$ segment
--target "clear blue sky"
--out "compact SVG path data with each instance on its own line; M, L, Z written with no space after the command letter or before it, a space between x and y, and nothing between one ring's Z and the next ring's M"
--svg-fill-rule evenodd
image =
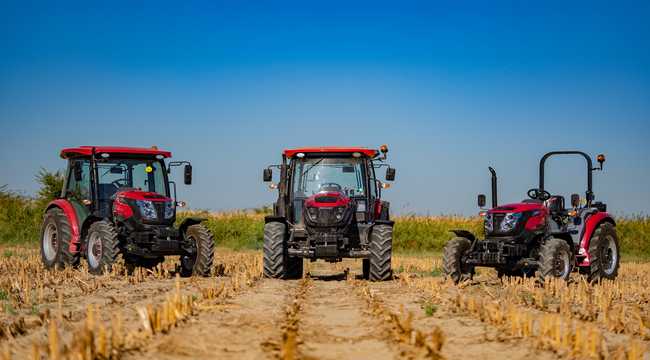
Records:
M57 154L61 147L91 144L142 146L156 145L174 151L174 158L193 160L196 184L179 189L192 208L225 209L254 207L270 203L275 196L261 181L261 168L278 161L282 148L299 145L391 145L391 163L398 169L396 182L386 195L398 212L474 214L476 193L489 191L488 164L499 171L501 200L514 201L524 198L526 189L537 186L537 160L547 150L576 149L609 155L604 172L595 176L595 195L619 215L650 212L650 2L470 2L335 2L187 2L133 1L94 3L3 1L0 5L0 183L30 195L38 189L33 176L41 166L54 170L65 166ZM584 191L584 165L577 159L560 159L550 162L548 188L564 195Z

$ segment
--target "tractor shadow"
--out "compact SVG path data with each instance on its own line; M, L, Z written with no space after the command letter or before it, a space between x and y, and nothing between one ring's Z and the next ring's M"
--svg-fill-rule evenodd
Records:
M310 272L306 272L306 276L314 280L319 281L343 281L347 279L350 274L349 269L345 269L343 272L331 274L332 273L324 273L316 272L317 273Z

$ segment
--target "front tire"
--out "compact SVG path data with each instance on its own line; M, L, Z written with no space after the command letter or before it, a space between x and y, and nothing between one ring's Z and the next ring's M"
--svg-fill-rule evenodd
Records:
M48 210L45 214L41 232L41 257L44 265L48 270L56 266L63 267L67 265L77 266L79 262L79 253L74 253L70 252L70 246L72 238L71 233L71 227L70 222L66 214L59 208L54 207Z
M391 260L392 256L392 238L393 230L392 226L380 224L374 226L371 233L370 245L369 270L369 281L383 281L390 280L392 276Z
M597 282L601 279L615 279L618 273L620 255L617 234L614 226L610 223L603 223L598 226L591 239L589 247L590 263L588 278L590 282Z
M549 278L559 278L563 280L568 280L572 271L575 257L569 245L565 240L553 238L547 240L542 246L540 250L540 262L539 275L542 281Z
M186 240L194 243L196 252L192 255L185 255L181 256L181 266L180 275L184 277L188 277L193 275L206 277L210 275L213 263L215 242L212 235L208 228L201 224L197 224L188 227L184 235Z
M287 275L288 259L285 248L286 226L285 224L278 222L270 222L265 224L264 229L263 262L263 273L264 277L269 278L281 279L286 278Z
M89 227L87 238L86 251L86 257L88 264L90 273L98 275L106 272L110 272L117 259L120 252L118 235L113 224L107 221L102 220L94 223Z
M445 246L443 252L443 270L446 277L452 280L456 284L463 281L473 279L474 268L462 262L462 256L470 250L471 246L471 242L469 239L461 237L456 237L448 242Z

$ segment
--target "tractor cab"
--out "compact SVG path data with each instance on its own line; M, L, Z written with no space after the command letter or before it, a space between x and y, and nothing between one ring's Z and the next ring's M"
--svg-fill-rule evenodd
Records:
M373 232L387 237L385 227L392 229L392 223L389 219L389 203L382 200L382 190L390 186L378 179L376 172L379 168L386 167L386 181L395 180L395 170L386 164L388 148L384 145L378 150L359 147L309 147L284 150L281 164L263 169L264 182L272 182L272 167L280 170L279 182L271 184L270 188L278 190L278 198L273 207L273 215L266 217L265 243L275 243L275 238L270 237L270 231L284 234L281 246L287 257L281 265L272 251L265 252L265 276L292 278L302 272L293 269L302 269L302 258L313 260L320 259L335 262L347 257L362 258L369 261ZM390 265L384 261L376 271L377 280L388 278ZM371 269L364 273L369 276Z
M177 207L185 204L176 200L176 184L167 177L173 166L184 165L184 183L189 186L192 181L192 166L186 161L164 163L171 156L170 152L152 148L113 147L109 146L82 146L61 150L61 157L68 160L68 168L60 199L53 201L48 207L44 223L43 244L43 261L47 267L76 263L80 257L87 257L91 272L100 273L112 267L118 255L122 255L128 266L140 266L151 267L162 261L165 255L181 255L181 260L185 259L183 270L186 274L193 273L207 274L210 269L205 265L212 262L212 249L200 254L200 245L211 241L211 234L199 224L204 220L196 218L185 219L179 228L174 227ZM195 232L201 231L203 235L190 238L188 230ZM203 260L200 269L195 266L197 257Z

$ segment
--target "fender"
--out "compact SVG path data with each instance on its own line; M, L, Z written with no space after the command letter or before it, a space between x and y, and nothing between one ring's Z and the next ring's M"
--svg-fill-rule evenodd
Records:
M264 217L264 220L265 224L272 222L279 222L285 224L287 222L285 217L284 216L268 215Z
M199 224L207 220L207 218L199 217L189 217L184 219L181 223L179 227L179 233L184 234L187 228L190 226L194 225Z
M615 226L616 224L614 218L609 213L605 212L598 212L590 216L589 215L585 221L583 235L580 243L580 247L579 252L585 254L586 256L582 263L579 264L579 266L590 266L590 256L588 252L591 238L594 232L598 226L605 222L609 222Z
M454 229L455 230L450 230L450 232L453 232L456 236L466 238L472 242L474 242L476 239L475 235L470 232L466 230L462 230Z
M64 213L68 219L70 223L71 231L71 236L72 238L70 242L69 249L70 253L78 253L80 248L80 232L77 214L72 204L68 200L64 199L57 199L50 202L47 206L45 212L52 208L60 208Z
M394 221L388 220L381 220L377 219L379 220L375 220L374 225L385 225L394 226Z

